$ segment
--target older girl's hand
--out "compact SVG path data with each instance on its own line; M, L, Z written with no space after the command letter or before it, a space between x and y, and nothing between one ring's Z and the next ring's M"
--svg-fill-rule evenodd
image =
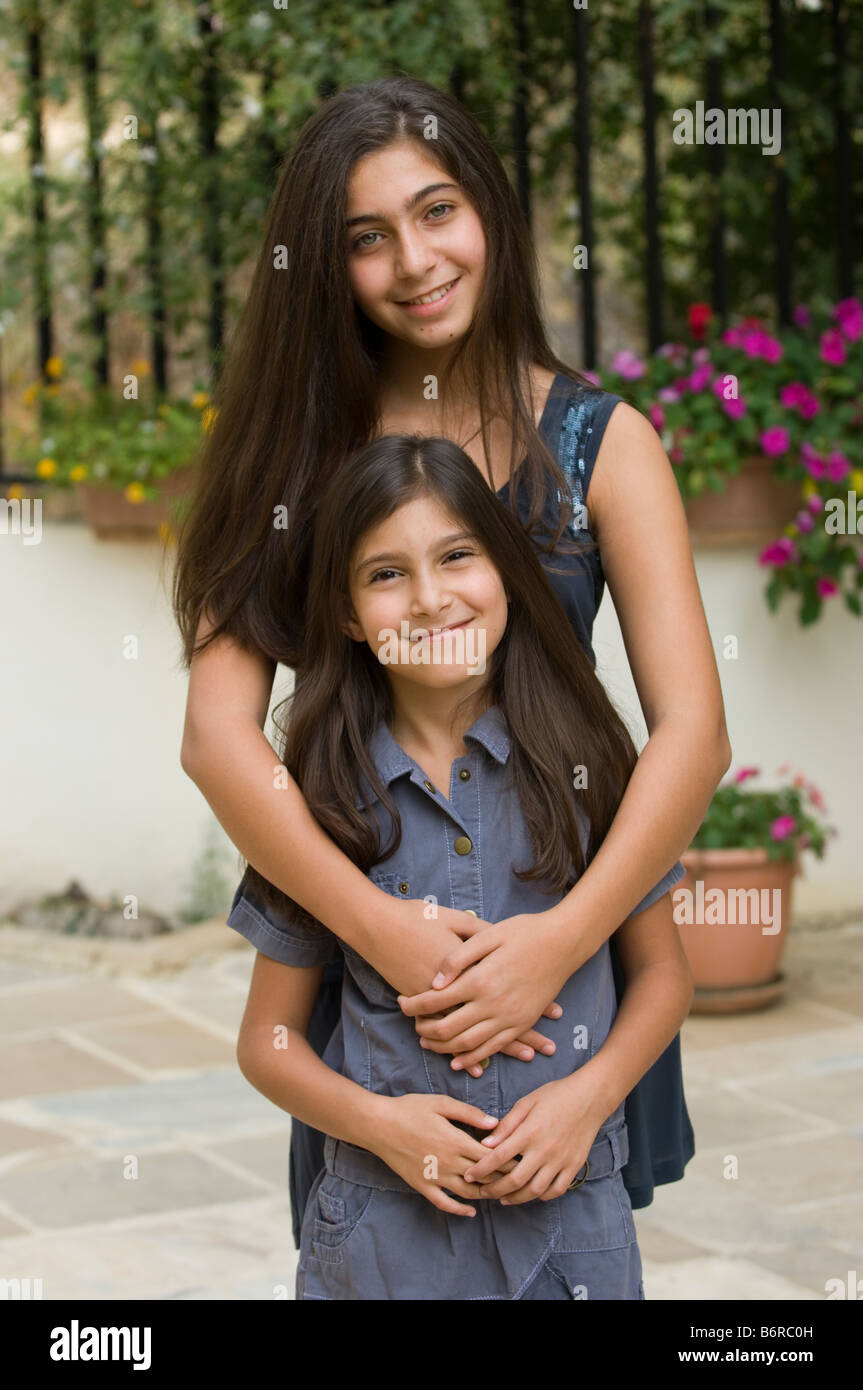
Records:
M521 1039L542 1016L560 1017L559 1005L549 1006L572 973L572 962L563 947L559 924L545 913L519 915L494 924L478 924L478 929L468 940L447 954L436 977L437 986L414 996L399 995L398 1002L405 1014L416 1019L416 1029L425 1048L442 1053L454 1053L452 1069L470 1068L498 1051L510 1052L515 1039ZM554 1053L553 1042L535 1034L544 1053ZM571 949L571 933L566 944Z

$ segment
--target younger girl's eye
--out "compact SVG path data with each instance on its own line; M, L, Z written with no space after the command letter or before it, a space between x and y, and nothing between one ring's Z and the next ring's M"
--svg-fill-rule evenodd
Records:
M457 557L469 556L473 554L474 552L468 549L461 549L449 553L446 557L447 560Z
M370 583L374 583L382 574L387 576L396 573L396 571L392 569L381 569L373 573L370 578Z

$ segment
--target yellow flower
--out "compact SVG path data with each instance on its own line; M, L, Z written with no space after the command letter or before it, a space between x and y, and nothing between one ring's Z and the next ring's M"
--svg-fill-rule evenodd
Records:
M41 383L35 382L26 388L22 395L22 403L28 406L32 405L38 396Z
M816 494L818 490L816 484L812 478L807 477L804 481L801 489L804 500L808 500L812 496Z
M8 489L6 495L9 500L18 500L22 499L24 494L22 486L16 483L11 485Z
M863 469L855 469L850 472L849 478L850 486L855 492L863 494Z
M71 467L69 474L70 480L75 482L80 481L87 476L87 466L83 464L78 464Z
M209 393L202 391L196 391L191 398L191 403L195 409L203 409L207 404L210 399Z
M53 397L57 395L60 390L59 384L53 383L45 387L46 395Z
M39 477L44 478L48 478L54 475L57 470L57 465L55 460L47 457L42 459L37 463L36 472Z
M203 410L201 420L203 430L208 431L217 412L214 407L208 407Z
M149 376L150 368L149 362L144 358L137 358L131 364L131 370L134 375L141 377Z
M139 503L145 500L145 490L140 482L134 481L125 486L124 493L127 500L133 503Z
M56 356L50 356L45 363L45 371L48 376L54 379L58 378L62 375L63 367L63 361L62 357Z
M784 529L784 534L790 537L794 537L798 535L798 528L794 522L790 522Z

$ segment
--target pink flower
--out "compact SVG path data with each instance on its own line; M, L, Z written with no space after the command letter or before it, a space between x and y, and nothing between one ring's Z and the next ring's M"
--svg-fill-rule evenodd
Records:
M760 434L760 442L762 450L767 456L776 456L787 452L791 440L787 430L781 426L772 426Z
M770 828L772 839L779 841L784 840L792 833L796 826L796 822L793 816L788 815L777 818L772 824Z
M724 331L721 336L722 341L729 346L738 347L742 346L743 331L741 325L735 325Z
M811 514L807 511L801 511L796 514L795 521L800 532L805 533L811 532L814 527L814 522Z
M839 451L833 451L828 458L826 468L827 476L834 481L839 481L847 475L851 470L851 466L846 456Z
M700 365L690 374L689 381L689 388L694 392L703 390L708 384L713 374L713 367L707 362Z
M841 332L836 329L828 329L820 337L821 360L831 365L842 365L846 359L846 348Z
M838 586L832 579L825 577L820 577L816 583L816 589L820 597L828 597L834 595L838 590Z
M727 399L722 399L721 403L723 410L728 417L732 419L740 419L746 414L747 408L746 403L743 397Z
M684 452L682 448L677 445L670 450L669 457L672 462L678 464L684 460Z
M597 386L601 386L601 379L596 373L590 370L582 368L580 373Z
M762 344L762 355L767 362L771 364L775 364L781 360L784 354L784 349L781 342L777 339L768 334L764 334Z
M675 403L680 399L681 393L671 386L659 389L657 393L658 399L663 402L671 404Z
M794 556L795 548L793 539L789 537L784 537L765 548L759 556L759 564L780 567L784 565Z
M624 349L615 354L610 369L626 380L636 380L643 376L646 370L645 362L629 349Z
M824 506L823 500L818 494L814 494L808 498L807 505L808 509L813 513L817 513L823 510Z
M710 362L710 349L707 347L699 347L692 352L692 360L695 365L701 365Z
M661 406L657 403L652 403L649 408L649 416L652 423L657 431L661 431L665 424L665 414Z
M803 834L798 841L798 845L801 850L806 848L811 844L811 840L808 834Z
M834 319L838 322L840 331L846 340L850 342L855 341L863 335L863 305L859 299L853 297L844 299L836 304L833 313Z
M684 376L682 377L676 378L672 384L672 388L678 392L678 399L685 391L689 390L689 384L690 380L689 376Z
M753 766L744 766L734 776L733 781L738 784L743 782L751 777L760 776L760 768Z
M805 305L797 305L793 311L792 317L796 325L802 327L808 326L811 322L811 313Z
M780 391L780 404L789 409L797 409L804 419L811 419L820 411L820 404L814 395L803 382L795 381L784 385Z

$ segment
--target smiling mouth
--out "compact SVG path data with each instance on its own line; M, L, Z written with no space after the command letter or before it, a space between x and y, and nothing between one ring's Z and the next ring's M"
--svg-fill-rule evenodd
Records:
M401 305L414 306L432 303L444 297L460 277L456 277L450 281L425 295L412 299L404 301L398 301Z
M410 638L411 643L416 643L425 639L441 635L445 632L459 629L467 625L473 619L467 619L460 622L443 628L427 629L420 629L416 634L412 634Z

